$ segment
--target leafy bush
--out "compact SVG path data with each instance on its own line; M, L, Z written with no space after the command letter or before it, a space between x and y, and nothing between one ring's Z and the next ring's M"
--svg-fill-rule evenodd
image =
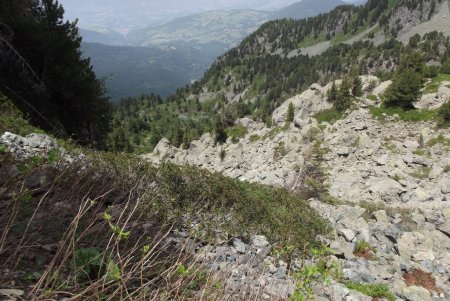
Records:
M101 256L100 251L96 248L81 248L83 249L76 250L73 259L72 268L74 273L78 279L78 281L82 281L93 280L100 278L102 269L104 270L104 266Z

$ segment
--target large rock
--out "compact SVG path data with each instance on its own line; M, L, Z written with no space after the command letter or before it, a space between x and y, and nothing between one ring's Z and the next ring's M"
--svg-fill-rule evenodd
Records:
M431 295L429 291L426 289L422 287L416 286L411 286L409 287L403 288L402 292L401 297L408 301L432 301Z
M389 219L385 211L384 210L380 210L372 213L373 219L374 217L377 222L389 222Z
M447 220L446 222L442 224L437 226L436 228L440 231L446 235L450 238L450 220Z
M56 140L47 135L43 134L30 134L24 137L9 132L5 132L0 138L0 144L6 145L6 150L14 154L19 157L26 158L38 156L45 156L49 154L49 152L55 149L59 149L58 142L57 144Z
M328 86L322 88L319 84L314 84L306 91L287 100L279 107L274 111L272 117L275 122L280 125L285 124L288 108L290 103L294 104L295 112L295 120L299 121L306 119L323 110L331 108L332 104L328 102L326 97L326 93L329 88Z
M419 254L421 258L424 253L418 254L421 252L428 252L433 249L433 237L432 233L427 233L417 232L405 232L400 238L398 242L397 248L399 253L403 258L407 259L411 259L415 255Z
M369 188L369 192L378 196L384 201L390 203L400 200L400 195L406 191L398 182L392 179L386 178L388 179L383 179L379 181L373 185Z

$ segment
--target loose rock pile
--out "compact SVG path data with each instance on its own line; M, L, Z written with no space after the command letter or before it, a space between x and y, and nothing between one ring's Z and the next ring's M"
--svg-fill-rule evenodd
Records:
M20 136L9 132L5 132L0 138L0 144L5 145L7 151L13 153L17 156L22 158L26 158L38 156L46 156L50 151L55 149L59 149L58 143L53 139L46 135L42 134L30 134L25 137Z
M311 206L332 223L335 230L334 237L325 241L335 254L329 259L340 263L345 281L372 284L387 284L398 300L419 301L450 300L450 132L446 129L437 129L432 122L409 123L400 120L398 116L384 116L384 120L373 119L368 107L375 104L367 98L360 99L360 107L333 125L324 123L319 126L312 116L317 110L325 108L324 99L324 88L315 85L305 93L316 99L313 106L301 95L288 101L274 113L275 121L282 125L290 102L296 107L295 124L286 129L267 134L272 130L250 120L240 120L239 123L246 126L249 133L237 143L229 141L222 146L214 146L210 134L205 135L198 141L194 141L188 150L180 150L171 146L167 140L162 140L153 153L144 157L155 163L166 161L182 164L191 164L235 178L291 188L306 161L315 141L322 140L322 150L329 150L322 165L328 176L327 185L332 196L341 201L344 205L329 205L311 199ZM318 300L371 300L371 298L353 292L341 284L332 281L328 287L316 291ZM363 242L370 245L372 250L360 253L354 249ZM371 94L380 95L390 84L382 83ZM429 103L429 95L424 95L421 105ZM225 150L226 156L221 160L219 156L220 151ZM373 81L377 78L366 78L363 82ZM281 145L284 150L280 156ZM439 105L433 102L433 108Z

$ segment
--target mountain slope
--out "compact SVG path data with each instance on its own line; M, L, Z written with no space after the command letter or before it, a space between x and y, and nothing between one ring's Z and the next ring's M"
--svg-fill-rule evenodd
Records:
M332 10L338 6L348 4L340 0L323 0L319 1L315 0L303 0L303 1L295 3L284 8L271 14L271 19L280 19L284 18L301 19L318 15L319 14L328 12Z
M201 76L210 62L201 51L190 47L185 47L181 49L164 49L152 47L126 47L110 46L92 43L83 43L82 48L83 56L90 58L93 67L97 75L101 78L105 78L105 82L108 94L114 101L124 97L131 97L146 94L154 93L166 96L172 93L179 87L182 87Z
M417 36L411 45L399 42L394 38L403 31L394 20L398 19L399 14L403 14L405 22L426 23L440 12L446 3L429 0L420 5L410 0L401 0L397 3L388 1L379 1L371 0L363 7L341 6L329 13L305 20L284 19L266 23L247 38L238 46L217 59L201 80L169 97L168 102L157 106L148 112L153 122L146 124L146 138L141 141L150 150L161 137L167 137L175 147L199 137L206 132L219 133L218 138L224 140L232 129L236 119L246 116L272 125L272 112L285 100L301 92L316 82L323 84L334 78L359 74L376 75L384 80L392 78L400 60L415 49L423 54L425 61L431 64L447 64L449 54L446 36L449 32L428 34L421 37ZM322 40L327 41L330 46L317 56L300 55L291 55L292 51L320 42ZM363 31L368 33L350 44L352 38L359 36ZM382 36L381 44L374 45L375 40Z

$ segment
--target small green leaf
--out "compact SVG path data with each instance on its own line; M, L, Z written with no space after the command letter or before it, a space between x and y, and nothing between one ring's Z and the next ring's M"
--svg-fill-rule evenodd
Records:
M109 260L107 265L107 269L106 276L107 281L117 281L121 279L121 274L119 266L112 260Z
M103 215L103 219L107 221L111 221L112 218L111 215L105 212Z
M144 254L147 254L150 250L150 246L148 245L144 245L142 250Z

